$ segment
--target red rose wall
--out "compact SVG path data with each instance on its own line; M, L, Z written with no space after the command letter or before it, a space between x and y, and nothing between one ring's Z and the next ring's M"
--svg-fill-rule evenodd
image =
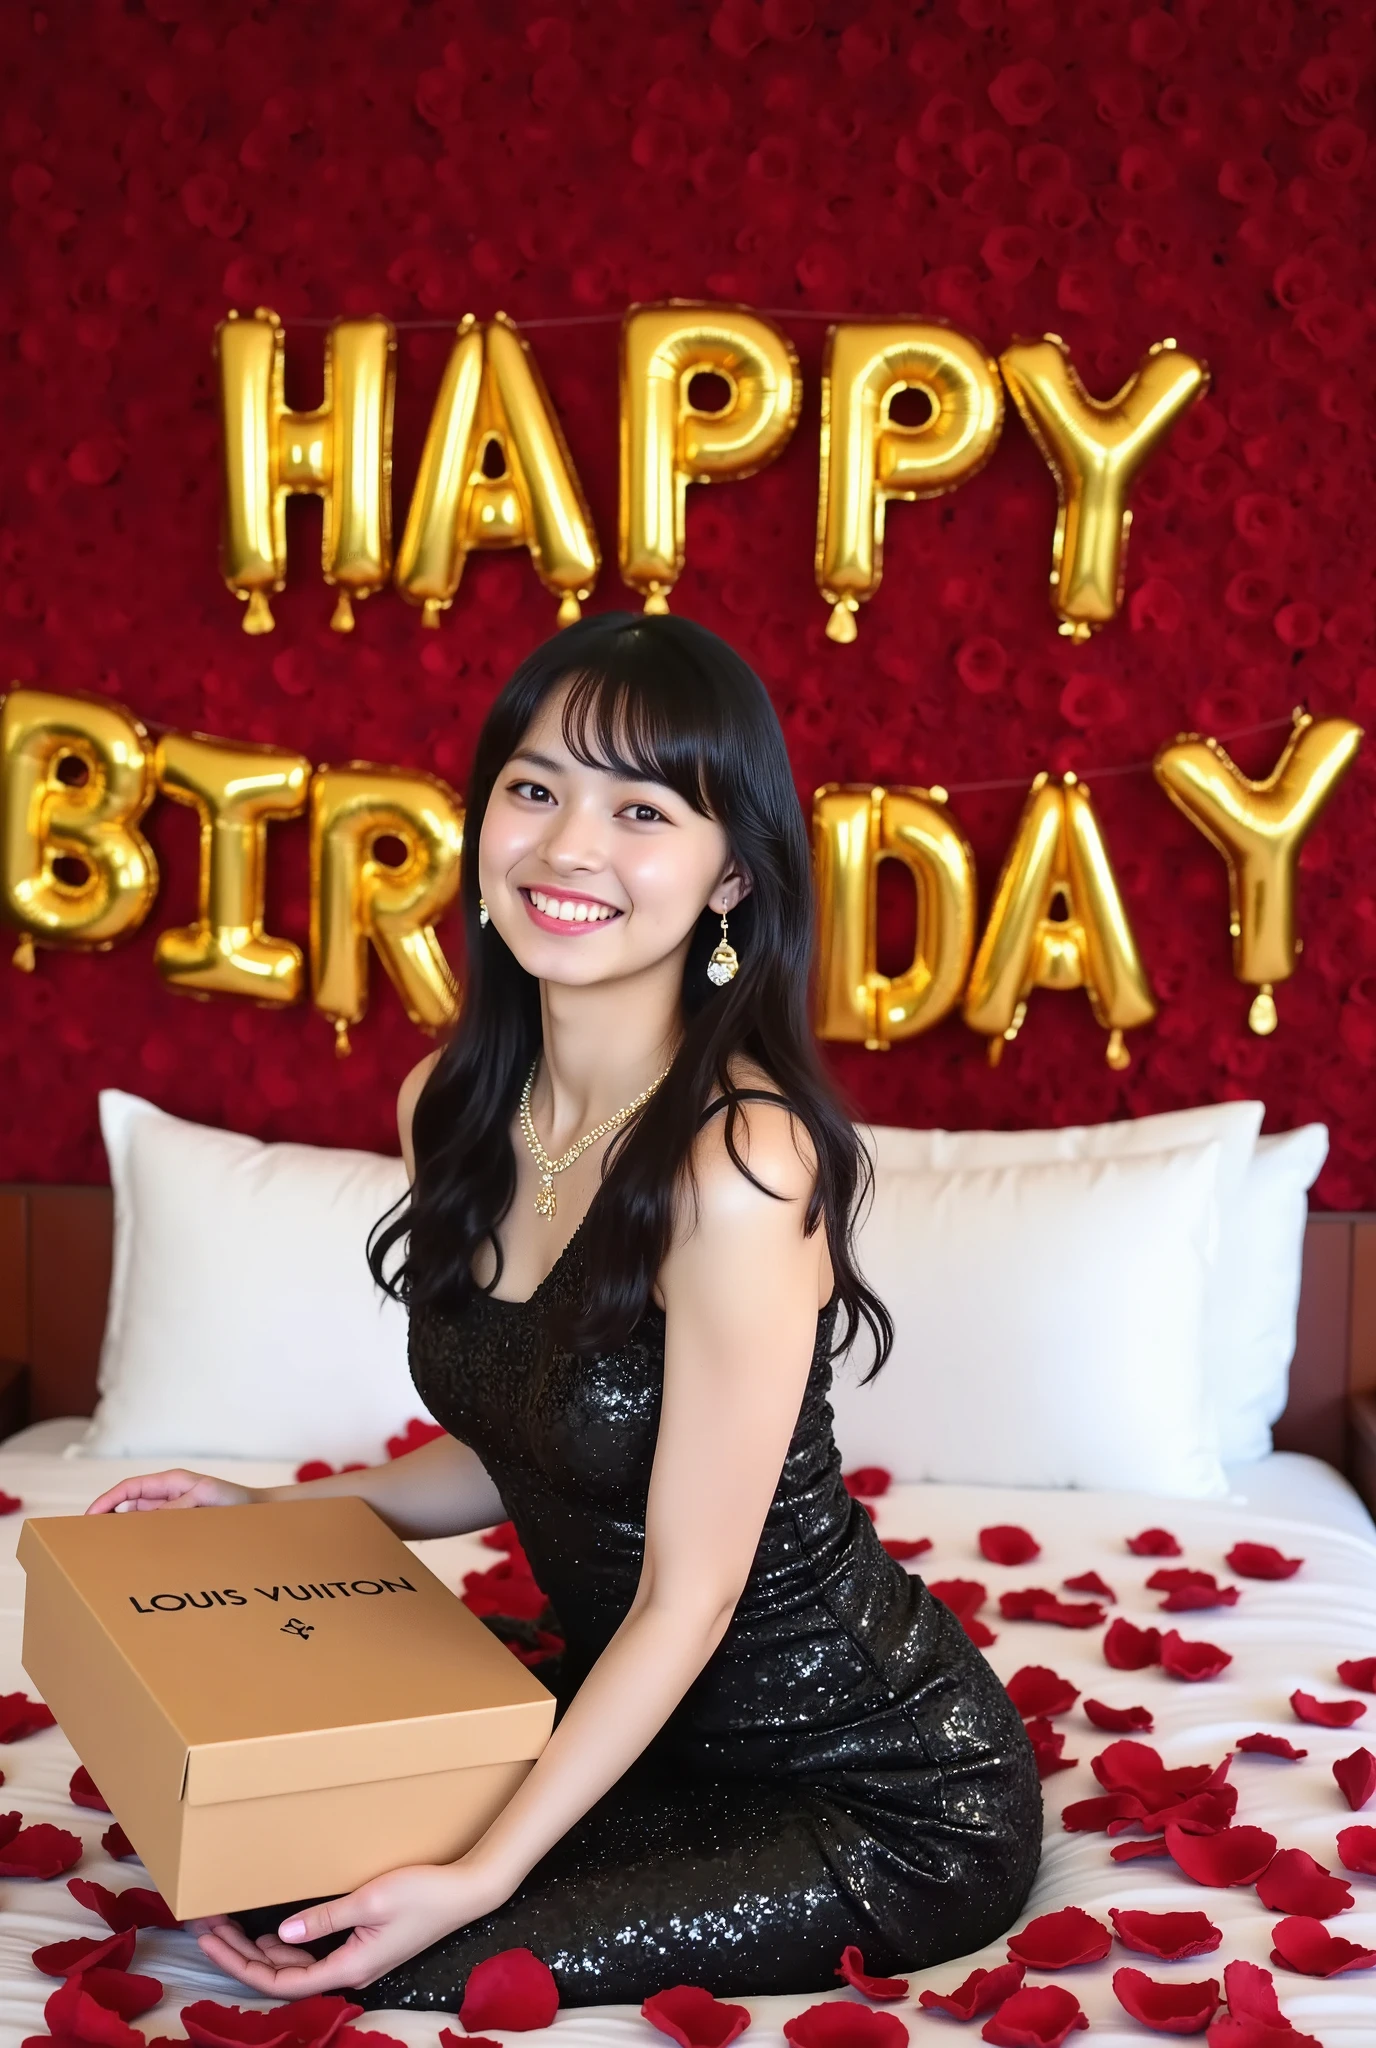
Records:
M454 321L503 309L524 325L561 416L608 558L592 607L627 605L615 565L618 313L633 299L733 298L772 313L798 344L807 381L803 420L780 462L751 481L690 492L687 566L672 603L730 638L763 675L783 720L802 798L824 779L945 784L978 856L985 904L1032 774L1087 769L1161 1011L1115 1074L1083 996L1040 993L998 1070L957 1019L885 1054L831 1053L852 1102L874 1120L971 1126L1086 1121L1250 1093L1265 1097L1269 1129L1322 1118L1335 1137L1319 1197L1333 1207L1376 1207L1376 745L1368 744L1305 848L1300 912L1306 947L1271 1040L1247 1032L1248 992L1231 978L1223 864L1139 766L1180 728L1230 734L1308 707L1370 722L1376 712L1372 428L1373 16L1361 1L1183 0L1172 10L1097 0L941 0L928 8L831 0L568 4L61 0L5 8L3 145L10 212L0 307L3 352L2 680L113 695L150 723L281 743L320 763L359 758L429 767L462 788L482 715L516 659L554 628L554 606L523 554L475 556L439 633L390 592L363 607L353 636L333 635L318 566L318 505L292 504L292 572L272 636L248 639L216 569L220 461L210 341L226 308L272 305L288 320L290 402L318 403L321 320L345 311L434 324L399 336L396 485L403 510ZM889 509L885 580L850 647L831 644L812 576L823 314L940 316L998 350L1014 335L1063 334L1091 391L1106 397L1163 335L1209 360L1215 382L1138 483L1123 614L1084 647L1058 639L1047 593L1055 486L1015 416L985 473L945 500ZM188 1116L270 1137L392 1148L396 1083L425 1048L381 974L346 1061L318 1014L174 996L152 969L153 934L194 914L195 817L160 803L150 821L165 880L150 924L107 955L40 954L32 977L0 967L0 1178L103 1179L95 1092L113 1084ZM268 929L305 940L305 825L272 831ZM1232 743L1247 773L1268 770L1285 735L1271 730ZM905 911L897 889L885 912L898 955Z

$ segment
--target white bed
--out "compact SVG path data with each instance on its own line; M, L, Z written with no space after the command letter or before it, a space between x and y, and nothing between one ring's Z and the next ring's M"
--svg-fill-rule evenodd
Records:
M1230 1773L1241 1794L1238 1816L1339 1870L1334 1844L1339 1828L1376 1817L1349 1813L1331 1775L1332 1760L1376 1743L1376 1696L1364 1721L1345 1731L1298 1725L1287 1700L1297 1686L1328 1699L1351 1695L1336 1679L1337 1661L1376 1654L1376 1527L1347 1483L1320 1461L1282 1453L1231 1472L1227 1499L1184 1502L1128 1493L1019 1490L948 1485L897 1486L875 1504L882 1536L933 1539L919 1566L929 1578L976 1578L990 1590L985 1614L998 1633L989 1658L1005 1680L1024 1664L1047 1664L1089 1695L1113 1705L1149 1704L1157 1719L1153 1742L1170 1765L1218 1761L1239 1736L1259 1730L1287 1734L1310 1754L1301 1764L1241 1755ZM1104 1919L1109 1905L1206 1911L1225 1935L1216 1954L1167 1964L1116 1947L1106 1961L1029 1979L1073 1988L1105 2048L1152 2038L1118 2006L1110 1985L1114 1969L1128 1963L1161 1980L1198 1981L1239 1957L1267 1965L1273 1921L1252 1890L1201 1890L1162 1859L1113 1864L1106 1835L1064 1833L1061 1808L1098 1791L1088 1761L1113 1738L1091 1728L1078 1705L1058 1721L1079 1764L1046 1780L1046 1853L1026 1918L1075 1902ZM1126 1537L1163 1524L1181 1540L1185 1562L1243 1586L1237 1606L1175 1618L1184 1636L1222 1644L1234 1661L1215 1681L1181 1684L1155 1669L1126 1674L1106 1667L1097 1631L1000 1620L998 1593L1030 1583L1058 1588L1066 1577L1094 1569L1118 1592L1117 1612L1140 1624L1155 1621L1158 1599L1143 1583L1161 1561L1127 1554ZM44 2032L43 2005L56 1983L33 1969L29 1954L40 1944L102 1929L57 1880L0 1880L0 2048ZM115 1888L149 1882L139 1863L113 1864L99 1845L106 1818L71 1804L66 1787L77 1760L57 1728L0 1750L5 1779L0 1806L74 1830L87 1845L78 1873ZM166 1460L105 1461L63 1454L87 1426L84 1420L41 1423L0 1445L0 1485L34 1515L75 1513L115 1478ZM1275 1971L1284 2013L1328 2048L1366 2048L1376 2037L1376 1969L1320 1980ZM142 1932L134 1967L163 1980L165 2001L137 2023L147 2037L181 2034L180 2007L196 1998L260 2005L205 1962L187 1933ZM31 1690L19 1664L23 1578L12 1557L22 1513L0 1520L0 1691ZM912 1978L912 1997L895 2008L916 2043L977 2042L980 2031L915 2008L920 1988L952 1989L973 1966L1004 1960L1002 1945ZM560 2038L584 2048L610 2048L657 2039L630 2007L562 2012L554 2023ZM1238 1538L1269 1543L1306 1561L1297 1577L1279 1582L1234 1579L1223 1556ZM1020 1568L998 1568L978 1556L978 1529L1005 1521L1026 1526L1042 1544L1042 1557ZM430 1567L456 1589L464 1572L492 1561L475 1536L415 1546ZM1350 1940L1376 1946L1376 1879L1351 1877L1357 1905L1329 1926ZM375 2014L364 2020L415 2048L432 2048L444 2015ZM814 1999L752 1999L753 2038L778 2042L783 2021ZM289 1465L196 1461L256 1484L289 1479Z

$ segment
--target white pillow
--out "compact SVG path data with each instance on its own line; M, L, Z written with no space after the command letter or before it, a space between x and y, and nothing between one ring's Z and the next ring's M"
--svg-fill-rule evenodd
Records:
M380 1461L386 1438L424 1410L408 1375L406 1310L375 1289L364 1254L371 1225L406 1191L402 1161L359 1151L273 1143L182 1121L129 1094L106 1090L98 1099L114 1194L114 1266L98 1378L100 1400L81 1448L90 1456L186 1459L202 1456Z
M1218 1240L1219 1141L1155 1155L934 1171L879 1167L873 1205L859 1227L857 1248L861 1269L891 1310L896 1333L893 1355L874 1381L857 1384L870 1361L857 1351L838 1366L832 1401L844 1465L882 1464L902 1480L1019 1486L1117 1488L1194 1497L1226 1492L1203 1367L1205 1295Z
M1307 1196L1327 1157L1329 1138L1325 1125L1313 1124L1259 1139L1242 1190L1234 1226L1223 1233L1207 1328L1211 1351L1208 1363L1219 1418L1221 1455L1227 1464L1255 1461L1272 1452L1271 1426L1287 1406L1289 1368L1296 1346L1296 1324L1308 1206Z

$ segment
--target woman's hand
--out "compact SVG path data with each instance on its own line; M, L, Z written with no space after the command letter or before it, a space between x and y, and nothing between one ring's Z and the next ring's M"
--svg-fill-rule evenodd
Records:
M259 1490L180 1468L173 1468L156 1473L129 1478L118 1483L96 1498L84 1512L88 1514L109 1513L127 1503L127 1512L162 1509L255 1504L265 1498Z
M363 1987L503 1902L508 1893L480 1868L462 1859L450 1865L408 1865L375 1878L351 1893L310 1908L280 1925L291 1929L290 1941L271 1931L254 1942L230 1916L213 1916L187 1922L204 1953L224 1971L258 1994L283 2000ZM304 1945L351 1927L350 1939L317 1961Z

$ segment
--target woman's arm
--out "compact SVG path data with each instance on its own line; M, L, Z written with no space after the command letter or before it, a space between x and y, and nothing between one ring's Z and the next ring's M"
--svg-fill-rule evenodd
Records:
M754 1172L783 1199L760 1192L728 1160L719 1122L699 1140L697 1202L660 1274L667 1333L662 1407L647 1504L644 1562L632 1605L516 1793L476 1845L453 1864L400 1869L285 1921L257 1947L228 1919L198 1927L205 1952L250 1987L292 1997L368 1982L435 1940L506 1901L532 1867L626 1771L665 1723L722 1639L749 1573L796 1421L814 1350L818 1308L831 1287L824 1232L806 1238L802 1226L814 1179L813 1161L799 1153L789 1112L752 1104L739 1139ZM348 1928L352 1939L317 1962L296 1945Z

